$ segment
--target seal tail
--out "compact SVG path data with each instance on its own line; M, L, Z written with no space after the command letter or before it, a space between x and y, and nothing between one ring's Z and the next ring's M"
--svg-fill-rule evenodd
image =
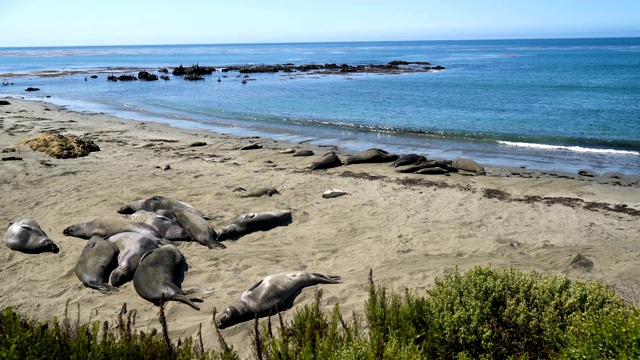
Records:
M193 288L191 289L183 290L185 296L186 295L196 293L196 292L204 294L212 294L213 292L213 288Z
M332 275L328 275L317 273L312 273L316 279L317 283L324 283L331 284L340 283L341 276Z
M208 241L206 245L209 249L226 249L227 247L223 244L220 241L211 239L211 240Z
M203 300L194 298L192 299L187 298L184 294L177 294L171 299L173 300L181 302L188 305L197 310L200 311L200 307L195 304L194 301L199 302L203 302L201 301Z
M89 287L99 291L99 292L104 294L109 295L115 294L119 292L119 289L108 284L104 283L91 283L86 285Z

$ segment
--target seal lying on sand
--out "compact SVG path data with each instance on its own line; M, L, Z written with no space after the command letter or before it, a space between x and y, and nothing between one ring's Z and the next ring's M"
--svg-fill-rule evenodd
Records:
M139 210L134 213L129 215L125 215L126 218L136 222L142 222L150 225L156 229L161 236L171 241L190 241L191 237L187 231L178 224L175 220L157 213L144 210Z
M256 314L259 316L266 316L272 313L290 308L295 297L300 292L302 288L323 283L331 284L338 283L341 277L303 271L293 271L295 272L280 273L275 275L271 275L257 282L244 292L234 304L226 308L221 314L216 321L217 327L221 329L249 320L254 319Z
M153 197L146 199L135 201L125 204L116 211L121 214L131 214L139 210L144 210L152 212L158 212L158 210L190 209L192 211L198 214L202 217L209 220L216 218L214 215L205 215L202 211L191 205L169 197L161 196L153 196Z
M6 244L10 249L30 254L36 254L46 252L58 253L59 249L54 242L50 240L34 219L23 218L14 222L8 229L6 233Z
M197 299L190 299L185 296L189 294L194 290L182 290L180 287L184 278L184 274L187 270L187 264L185 259L178 249L173 245L167 245L144 254L134 275L133 283L136 291L141 297L159 306L162 298L166 301L178 301L186 304L197 310L201 310L193 301L201 302L203 300Z
M226 246L216 240L217 238L217 233L209 223L197 213L194 212L189 209L179 209L167 210L158 210L163 215L176 220L179 225L187 231L191 238L193 240L212 249L216 248L225 250Z
M344 165L356 164L361 163L377 163L392 162L398 159L400 157L397 155L391 154L386 151L377 148L373 148L363 152L353 155L347 158Z
M119 252L117 259L118 266L111 272L110 280L112 285L118 287L132 279L135 272L140 262L141 257L146 253L159 247L155 239L139 233L131 232L122 232L109 237L108 241L116 245Z
M272 187L264 187L266 188L261 188L250 192L245 194L243 194L238 196L244 198L251 197L260 197L264 195L271 196L276 194L280 194L277 189L276 189Z
M275 210L277 211L243 214L221 229L216 240L221 241L228 239L236 239L240 236L259 230L267 230L291 220L291 212L287 210Z
M63 234L69 236L79 237L84 239L88 239L95 235L101 236L106 238L115 234L125 232L136 232L156 239L157 242L161 242L163 239L156 229L145 223L137 222L119 217L102 217L86 223L82 223L69 226L63 230Z
M118 249L115 244L106 240L99 236L93 236L88 242L81 254L76 264L75 273L82 283L87 287L95 289L105 294L112 294L118 292L118 289L108 284L107 282L109 274L116 266L116 256L118 253Z
M343 165L343 164L339 157L332 151L325 154L321 160L314 162L310 165L310 170L315 170L326 169L336 167Z

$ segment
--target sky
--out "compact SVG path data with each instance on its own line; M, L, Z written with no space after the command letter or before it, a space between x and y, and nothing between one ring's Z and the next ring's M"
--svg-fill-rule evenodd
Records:
M250 0L221 1L209 0L0 0L0 47L113 45L200 44L347 41L438 40L553 38L614 37L640 37L640 0L376 0L322 0L318 1Z

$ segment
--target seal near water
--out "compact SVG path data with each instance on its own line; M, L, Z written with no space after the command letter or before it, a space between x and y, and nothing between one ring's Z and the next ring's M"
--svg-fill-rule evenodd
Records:
M364 163L377 163L392 162L398 159L400 157L397 155L391 154L384 150L376 148L372 148L363 152L353 155L347 158L345 162L345 165Z
M89 239L95 235L101 236L105 238L109 237L118 233L127 232L135 232L146 235L153 238L160 243L163 239L156 229L146 223L138 222L119 217L100 217L89 222L77 224L69 226L62 231L64 235L77 237L85 239Z
M157 195L147 199L133 201L122 206L117 211L119 214L132 214L139 210L144 210L152 212L158 212L158 210L188 209L198 214L205 219L210 220L216 218L215 216L206 214L197 208L189 204L169 197Z
M133 232L122 232L109 237L108 241L114 244L117 248L119 252L117 259L117 267L111 272L110 281L113 286L118 287L131 280L140 262L141 257L148 252L159 247L155 239L139 233Z
M183 228L175 220L163 215L154 212L143 210L139 210L129 215L125 215L125 218L138 222L142 222L150 225L157 230L160 235L170 241L187 241L191 240L189 233Z
M118 247L113 243L106 240L99 236L93 236L88 242L84 248L77 262L75 269L76 275L85 286L99 291L104 294L114 294L120 290L117 289L107 283L109 274L116 267L116 256L118 253Z
M415 165L419 163L426 162L427 160L428 159L424 156L415 154L406 154L401 156L391 164L393 165L391 166L396 167L410 165Z
M223 329L248 320L254 319L256 314L259 316L266 316L272 313L290 308L294 299L304 287L312 286L318 284L332 284L339 283L340 276L327 275L302 271L294 271L267 276L254 284L242 294L238 300L232 305L228 307L221 313L216 322L218 328Z
M219 249L224 249L227 247L218 241L217 240L217 234L213 227L202 217L199 214L187 209L178 208L170 211L164 211L163 214L171 214L171 217L175 218L178 224L185 229L193 240L212 249L216 248Z
M143 298L158 306L163 298L166 301L178 301L186 304L197 310L201 310L193 301L200 302L203 300L191 298L190 300L186 295L190 294L194 290L182 290L180 287L188 267L184 257L175 245L167 245L148 252L141 258L139 266L135 272L133 282L136 292Z
M45 252L59 253L59 249L56 245L46 234L35 220L27 218L21 218L10 225L6 233L6 245L12 250L30 254L37 254Z
M316 162L313 162L310 166L310 170L316 170L327 169L343 165L342 161L341 161L334 151L330 151L323 156L323 158Z
M236 239L245 234L260 230L267 230L291 220L291 212L288 210L275 210L277 211L253 213L246 214L239 216L230 223L222 228L218 234L217 240L222 241L228 239Z

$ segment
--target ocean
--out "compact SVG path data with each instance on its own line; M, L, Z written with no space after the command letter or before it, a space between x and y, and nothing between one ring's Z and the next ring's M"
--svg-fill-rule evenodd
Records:
M541 170L578 172L582 168L601 173L617 171L627 174L640 174L640 38L597 39L568 39L313 43L9 48L0 48L0 78L11 85L0 86L0 95L40 99L78 111L99 112L142 121L159 121L181 128L201 129L246 136L262 136L281 140L338 146L352 152L378 147L398 154L417 153L432 158L468 157L484 165L524 167ZM286 73L251 74L250 81L243 85L239 72L205 74L205 81L190 82L169 74L171 81L108 82L105 77L146 70L157 73L158 68L196 65L217 67L253 64L385 64L393 60L424 61L446 68L439 71L395 74L357 73L340 74ZM26 87L38 87L39 92L25 92Z

